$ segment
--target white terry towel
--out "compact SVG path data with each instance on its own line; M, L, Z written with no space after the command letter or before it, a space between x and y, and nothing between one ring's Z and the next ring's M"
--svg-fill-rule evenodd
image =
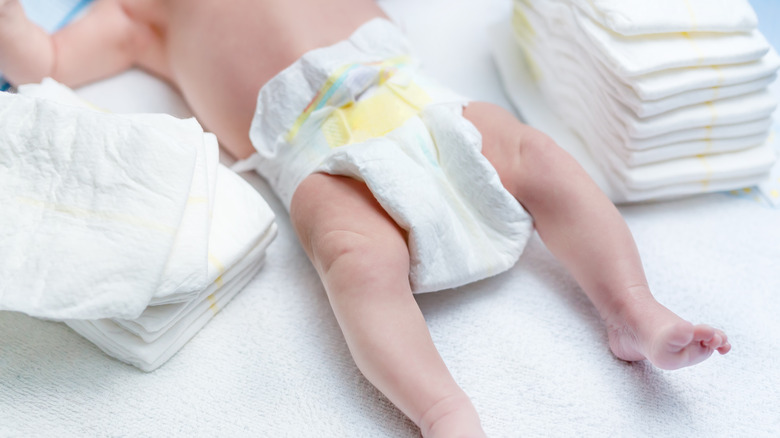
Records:
M197 157L197 146L180 142L172 133L200 128L192 121L181 121L165 115L114 115L68 106L30 97L3 93L0 97L0 199L0 274L4 278L0 288L0 309L19 311L35 316L57 319L117 316L131 318L139 315L148 304L159 283L179 227L190 190Z
M757 16L747 0L574 0L575 4L595 20L612 31L624 35L637 35L678 32L749 32L757 27Z

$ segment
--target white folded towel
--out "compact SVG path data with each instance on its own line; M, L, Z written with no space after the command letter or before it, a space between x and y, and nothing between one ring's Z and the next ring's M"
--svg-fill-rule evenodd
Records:
M164 115L115 115L62 105L41 99L3 93L0 97L0 202L0 274L4 278L0 288L0 309L20 311L35 316L57 319L117 316L131 318L139 315L148 304L159 283L179 227L190 190L197 157L197 145L180 142L178 134L200 129L194 120L180 120Z

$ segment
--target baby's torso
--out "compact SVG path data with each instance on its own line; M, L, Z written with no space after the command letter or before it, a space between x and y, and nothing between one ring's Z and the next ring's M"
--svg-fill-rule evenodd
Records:
M239 158L244 158L253 152L248 136L258 91L262 85L309 50L332 44L346 38L363 23L383 14L373 0L142 0L124 0L128 14L143 22L149 22L159 36L159 56L155 56L153 69L168 77L180 90L200 121L210 130L216 133L225 147Z

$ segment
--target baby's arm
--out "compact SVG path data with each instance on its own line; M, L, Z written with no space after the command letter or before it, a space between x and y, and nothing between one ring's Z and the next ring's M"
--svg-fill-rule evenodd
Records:
M113 75L132 66L150 46L154 37L148 28L137 23L129 17L118 0L99 0L84 17L51 36L27 18L18 0L0 0L0 70L9 82L15 85L39 81L45 77L51 77L69 86L77 86Z

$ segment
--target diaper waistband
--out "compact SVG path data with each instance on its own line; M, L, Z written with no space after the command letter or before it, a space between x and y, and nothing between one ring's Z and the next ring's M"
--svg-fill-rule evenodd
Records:
M300 118L317 103L319 97L329 98L333 96L318 96L337 71L351 65L358 66L387 66L389 60L405 59L410 63L410 48L407 38L394 24L383 18L376 18L360 26L348 39L327 47L316 49L306 53L298 60L273 78L262 87L258 95L257 106L250 133L251 140L261 156L273 156L276 142L282 137L286 136ZM352 80L360 77L352 74Z

